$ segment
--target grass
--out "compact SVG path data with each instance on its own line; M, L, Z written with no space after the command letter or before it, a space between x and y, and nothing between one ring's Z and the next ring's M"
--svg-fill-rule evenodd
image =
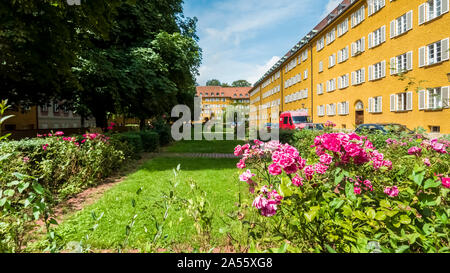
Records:
M239 221L234 220L226 215L236 212L240 198L248 198L248 189L244 184L240 183L238 178L239 172L236 168L236 160L232 159L176 158L157 158L147 162L135 173L129 176L125 181L106 192L98 202L88 207L65 220L57 229L57 233L63 236L65 244L72 241L80 242L89 233L89 229L95 224L91 216L93 212L97 215L104 214L96 230L90 234L87 243L97 250L116 250L124 240L126 227L133 217L137 215L135 224L130 235L128 248L145 250L152 239L156 230L153 216L160 220L164 212L164 208L156 206L162 204L161 193L170 191L170 180L174 178L173 169L181 163L180 183L176 192L177 196L188 199L192 198L188 181L192 179L196 181L200 188L206 192L206 198L213 213L210 247L226 245L226 231L233 229L237 232L242 228ZM166 248L175 245L186 245L193 248L198 247L193 239L197 234L192 220L181 206L174 206L169 211L169 215L163 234L166 238L160 247ZM136 199L136 208L132 206L132 199ZM142 191L138 197L136 193L142 186ZM220 147L229 146L227 142Z
M210 141L206 140L197 141L193 140L191 141L181 141L174 143L174 145L167 147L166 152L173 153L233 153L236 146L245 144L246 143L243 141L236 140L228 141L214 140Z

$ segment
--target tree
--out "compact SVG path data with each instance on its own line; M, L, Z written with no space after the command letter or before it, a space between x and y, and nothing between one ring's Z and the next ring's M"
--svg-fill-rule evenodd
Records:
M221 86L224 87L232 87L227 83L222 83Z
M208 80L206 83L206 86L220 86L222 85L220 81L216 79L210 79L212 80Z
M139 118L143 127L145 119L151 118L159 115L170 113L172 107L178 104L192 105L195 92L195 80L201 60L201 50L197 44L196 27L196 18L186 18L176 15L182 12L182 0L173 0L162 2L154 0L141 0L134 5L124 4L118 10L118 14L114 19L116 23L110 34L111 40L94 39L93 43L97 45L97 49L83 52L77 71L83 88L79 91L76 102L79 107L86 106L97 120L97 126L105 127L108 113L120 114Z
M71 98L71 92L79 87L79 82L72 72L72 67L76 64L80 51L84 48L90 47L89 37L94 35L107 39L108 30L111 26L111 18L115 12L117 6L124 1L118 0L85 1L79 6L69 6L65 0L5 0L0 2L0 88L2 95L8 97L11 103L36 104L47 102L55 98Z
M239 81L234 81L232 84L233 87L251 87L252 85L252 84L245 80L237 80Z

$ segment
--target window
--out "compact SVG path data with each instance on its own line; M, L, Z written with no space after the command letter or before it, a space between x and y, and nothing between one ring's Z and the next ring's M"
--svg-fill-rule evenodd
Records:
M320 61L319 63L319 67L318 72L323 72L323 61Z
M444 61L449 60L449 38L447 38L428 45L424 47L419 48L419 67L425 66L427 65L431 65Z
M302 56L302 61L306 61L308 57L308 52L306 49L303 53L302 51L301 58Z
M328 67L330 68L334 66L335 66L336 62L336 54L333 54L329 56L329 65Z
M403 15L392 21L391 20L390 27L390 38L393 38L406 32L412 29L413 12L412 10Z
M345 34L348 30L348 18L346 18L343 22L338 25L337 29L337 33L338 37L339 37Z
M385 0L368 0L368 16L370 16L377 12L382 8L385 6Z
M391 112L408 111L412 110L412 101L413 93L411 92L402 92L404 93L400 93L391 95L390 100L390 108Z
M356 71L352 72L352 85L357 85L362 83L365 82L365 68L363 68Z
M352 44L352 57L356 56L360 54L365 51L365 37L362 37L362 38L353 43Z
M347 75L343 75L339 77L338 78L338 88L341 89L345 88L349 86L349 74L345 74Z
M41 108L41 112L48 112L48 104L45 104L40 106Z
M321 37L317 42L316 46L316 50L319 51L323 49L324 47L324 37Z
M304 79L307 79L308 77L308 70L305 70L304 73Z
M404 73L410 70L412 70L413 60L413 53L411 50L410 52L391 58L390 65L390 74L393 75L399 73Z
M335 28L326 34L327 40L327 45L331 43L335 40L336 36L336 28Z
M377 97L369 98L369 113L382 113L382 97L380 96Z
M319 95L323 94L323 83L319 83L321 84L317 84L317 94Z
M57 102L54 102L53 105L53 111L54 113L58 113L59 111L59 106Z
M318 108L318 116L324 116L325 114L325 109L324 105L319 105Z
M430 132L433 133L440 133L440 126L429 126L430 128Z
M432 88L431 89L419 91L419 110L431 110L445 108L449 108L449 86L444 87Z
M335 103L333 104L328 104L327 107L327 114L328 116L332 116L336 115L336 105Z
M335 90L336 90L336 79L330 79L332 80L328 80L327 83L327 92L331 92Z
M449 11L449 0L428 0L423 4L419 6L419 25L434 19Z
M383 26L382 27L374 31L368 35L368 48L372 48L377 46L384 42L385 42L385 32L386 28L387 27Z
M380 79L384 77L385 77L386 63L387 62L383 61L370 66L369 67L369 81Z
M365 18L365 6L362 6L358 11L354 12L351 16L351 26L352 28L355 27L361 23Z
M338 51L338 63L341 63L345 61L349 58L349 48L348 46Z
M337 109L338 111L338 115L348 115L349 113L349 102L341 102L337 104L338 109Z

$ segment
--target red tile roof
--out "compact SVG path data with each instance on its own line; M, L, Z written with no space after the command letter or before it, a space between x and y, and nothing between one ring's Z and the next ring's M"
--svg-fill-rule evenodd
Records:
M196 87L197 91L196 95L198 96L202 95L202 97L219 97L240 98L249 98L249 92L251 89L251 87L230 87L210 86L198 86Z

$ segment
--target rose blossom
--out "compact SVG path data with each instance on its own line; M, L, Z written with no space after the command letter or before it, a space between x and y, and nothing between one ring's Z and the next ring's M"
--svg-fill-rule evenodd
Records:
M413 155L420 156L422 151L422 149L418 147L414 146L415 147L411 147L408 151L408 154Z
M282 169L281 168L278 164L274 163L270 165L268 169L270 174L276 176L281 174L282 173Z
M322 164L329 165L331 164L333 158L332 157L332 156L326 153L322 154L320 157L320 161Z
M442 176L441 180L443 187L448 188L450 189L450 177L443 178Z
M423 161L423 162L426 166L430 166L431 164L429 159L428 158L424 158Z
M291 180L292 184L298 187L301 186L303 186L303 178L301 177L297 174L292 180L292 182Z
M398 187L394 186L392 187L386 187L386 190L385 188L384 193L391 197L395 197L398 196L399 192Z

